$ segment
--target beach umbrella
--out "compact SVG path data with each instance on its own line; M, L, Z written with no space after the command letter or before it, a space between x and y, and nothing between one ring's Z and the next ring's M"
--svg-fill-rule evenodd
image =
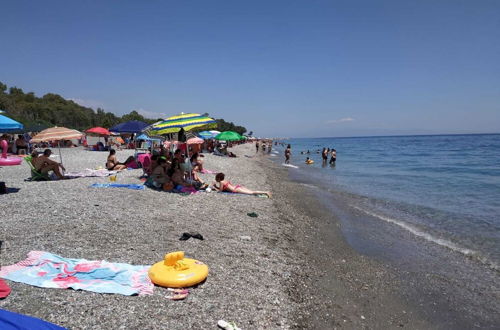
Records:
M216 140L229 141L239 141L243 139L244 139L241 135L236 132L232 131L226 131L221 133L216 136L215 137Z
M12 119L2 115L0 115L0 132L14 131L17 130L23 129L24 125Z
M73 129L69 129L64 127L59 127L55 127L46 129L42 131L30 139L30 143L58 141L59 153L60 159L62 165L62 157L59 140L63 140L78 139L82 137L83 133Z
M105 136L109 136L110 135L110 131L108 129L100 127L92 127L94 128L87 129L85 132L89 135Z
M204 140L200 138L196 137L192 137L194 138L191 138L187 140L187 144L203 144L204 142Z
M138 140L153 141L161 141L161 139L159 138L150 137L145 134L142 134L138 136L134 139Z
M183 128L185 132L195 128L205 127L210 128L214 128L217 124L215 120L209 117L194 113L186 114L181 113L181 114L174 116L168 118L164 120L151 125L144 130L148 135L152 136L163 135L173 133L177 133Z
M220 133L219 131L204 131L197 133L202 139L212 139Z
M109 129L110 132L125 133L139 133L143 131L148 125L147 123L141 121L133 120L131 121L125 122L114 126Z

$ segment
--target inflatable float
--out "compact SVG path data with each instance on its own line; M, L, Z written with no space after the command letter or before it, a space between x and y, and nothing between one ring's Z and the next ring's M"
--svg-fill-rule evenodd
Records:
M305 163L308 164L312 164L315 162L313 160L309 159L310 160L306 160Z
M13 156L7 156L7 141L5 140L1 140L0 144L2 149L2 153L0 159L0 166L11 166L20 165L22 161L22 158Z
M164 260L156 263L149 269L148 273L149 277L154 284L165 287L178 288L193 286L205 280L208 275L208 266L201 262L190 258L184 258L184 251L177 251L165 255Z

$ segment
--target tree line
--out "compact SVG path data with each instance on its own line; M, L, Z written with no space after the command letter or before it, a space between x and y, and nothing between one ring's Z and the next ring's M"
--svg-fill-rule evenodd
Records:
M164 119L162 118L152 119L146 118L134 110L129 113L122 116L118 116L111 112L107 112L103 109L99 108L95 111L91 108L85 107L78 104L71 100L67 100L58 94L48 93L39 98L32 92L25 93L21 88L15 87L9 87L0 81L0 109L5 111L7 116L22 123L28 131L36 131L40 129L29 129L31 128L61 126L81 130L85 130L89 128L98 126L108 128L120 123L132 120L138 120L151 124ZM216 119L217 125L217 130L221 131L232 130L242 134L246 133L246 128L221 119Z

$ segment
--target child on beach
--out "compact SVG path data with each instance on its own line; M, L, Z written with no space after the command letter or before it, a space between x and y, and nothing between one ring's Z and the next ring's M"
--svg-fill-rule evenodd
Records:
M245 194L254 195L267 195L270 199L272 195L270 192L266 191L253 191L244 187L240 185L234 185L229 181L224 181L225 177L224 173L218 173L215 178L216 182L213 183L213 188L220 192L225 192L223 191L229 192Z

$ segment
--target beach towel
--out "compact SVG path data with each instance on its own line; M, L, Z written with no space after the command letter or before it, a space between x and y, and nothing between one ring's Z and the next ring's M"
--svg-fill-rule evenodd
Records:
M100 188L125 188L135 190L144 190L145 188L146 187L142 184L121 184L111 183L113 184L107 183L97 183L93 184L89 187Z
M87 177L105 177L111 175L113 175L117 173L117 171L110 171L106 169L99 169L95 170L91 169L85 169L85 170L78 172L66 172L64 176L72 178Z
M90 261L83 259L68 259L45 251L30 251L26 259L16 264L2 267L0 271L0 277L6 279L39 287L50 288L71 288L77 290L84 290L101 293L111 293L127 295L145 295L153 293L153 285L147 273L150 266L136 266L123 263L112 263L105 261Z
M59 326L42 320L40 319L21 314L16 313L5 310L0 309L0 329L5 330L24 330L28 329L47 330L64 330L65 328Z
M185 187L181 185L178 185L175 189L178 191L182 193L193 194L200 193L195 188L191 187Z

